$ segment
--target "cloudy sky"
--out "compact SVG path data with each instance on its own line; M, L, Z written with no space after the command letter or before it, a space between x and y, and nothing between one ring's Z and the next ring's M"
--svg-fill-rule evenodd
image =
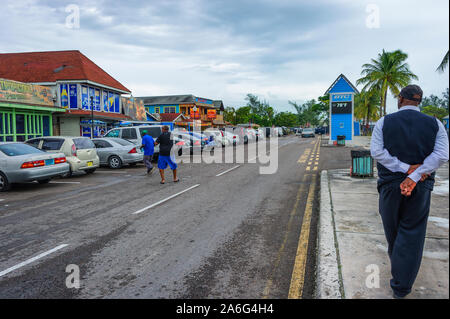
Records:
M449 0L422 1L356 0L252 0L126 0L2 0L0 15L0 52L18 52L78 49L131 90L134 96L189 94L212 99L222 99L226 106L243 106L246 93L253 93L266 100L279 111L293 110L287 100L302 102L322 95L339 74L344 73L354 84L360 76L361 66L382 51L400 49L409 54L408 62L412 71L419 77L418 84L423 88L425 95L433 94L440 95L448 86L449 78L448 69L443 75L434 71L449 48ZM70 4L76 5L80 12L80 25L73 27L72 11L66 10ZM391 96L388 103L388 111L394 111L396 102ZM379 16L377 28L377 11Z

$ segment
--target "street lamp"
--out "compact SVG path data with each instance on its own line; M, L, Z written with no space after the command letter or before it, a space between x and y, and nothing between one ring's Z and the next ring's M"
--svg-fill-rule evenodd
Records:
M194 114L194 121L196 118L196 113L198 109L195 105L193 108Z
M91 114L91 139L95 138L94 137L94 118L93 101L93 96L90 97Z

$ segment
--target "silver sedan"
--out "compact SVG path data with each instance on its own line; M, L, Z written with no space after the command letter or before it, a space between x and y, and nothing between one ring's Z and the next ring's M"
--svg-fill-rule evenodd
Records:
M135 164L143 161L144 154L141 152L140 148L133 143L127 140L119 138L97 138L92 140L95 145L97 150L97 154L100 160L100 165L106 165L113 169L118 169L127 164L130 165L135 165Z
M48 183L53 177L66 175L69 171L69 165L63 153L46 153L32 146L23 143L9 142L0 142L0 191L6 191L10 189L12 183L17 183L37 181L41 184Z

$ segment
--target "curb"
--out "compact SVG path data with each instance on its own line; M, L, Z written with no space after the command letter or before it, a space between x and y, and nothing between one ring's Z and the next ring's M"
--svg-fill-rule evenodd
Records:
M332 208L329 188L328 171L321 171L320 188L320 209L319 224L317 244L318 250L317 254L316 297L318 299L343 299L339 270L337 246L335 240L334 223L332 213Z

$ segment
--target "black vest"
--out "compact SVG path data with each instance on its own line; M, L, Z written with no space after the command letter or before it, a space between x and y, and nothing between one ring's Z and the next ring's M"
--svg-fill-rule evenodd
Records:
M416 164L422 164L425 158L432 153L439 128L435 118L414 110L402 110L384 117L383 136L384 146L392 156L394 156L404 163L411 165ZM379 163L377 163L378 175L379 176L378 185L380 185L396 181L403 181L408 175L400 172L392 172ZM428 188L432 189L434 184L434 172L424 183Z

